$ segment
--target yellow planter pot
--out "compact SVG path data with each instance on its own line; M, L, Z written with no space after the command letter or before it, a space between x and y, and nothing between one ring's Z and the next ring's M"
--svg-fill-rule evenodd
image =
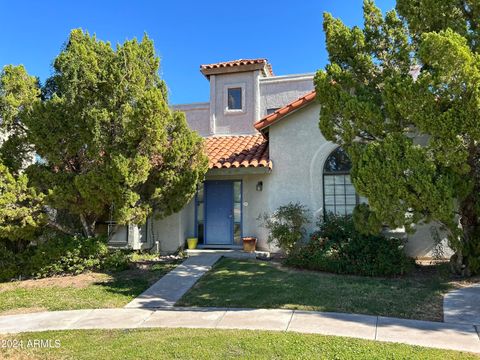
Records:
M187 243L188 249L192 250L195 249L196 249L198 243L198 239L196 238L189 238L187 239Z

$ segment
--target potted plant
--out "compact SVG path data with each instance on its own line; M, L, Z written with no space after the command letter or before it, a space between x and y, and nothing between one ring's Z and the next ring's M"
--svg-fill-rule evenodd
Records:
M196 249L198 242L198 238L187 238L187 246L189 250L191 250Z
M243 250L246 252L255 252L256 248L257 238L253 237L244 237L242 238L243 242Z

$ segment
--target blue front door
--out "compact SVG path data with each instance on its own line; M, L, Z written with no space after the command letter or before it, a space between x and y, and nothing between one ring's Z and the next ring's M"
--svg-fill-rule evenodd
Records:
M205 224L205 244L210 245L231 245L233 242L233 181L205 181L205 195L206 199L205 204L206 219Z

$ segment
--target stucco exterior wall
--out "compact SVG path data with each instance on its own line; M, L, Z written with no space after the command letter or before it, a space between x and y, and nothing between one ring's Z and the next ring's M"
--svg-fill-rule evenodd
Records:
M411 256L421 259L438 258L450 258L454 252L448 245L448 240L446 234L441 229L440 225L434 222L429 224L420 224L416 226L416 232L407 236L407 242L405 248L406 253Z
M167 254L176 252L180 248L184 246L187 237L194 237L194 201L193 199L179 212L171 215L163 219L156 219L155 217L151 217L148 222L147 235L147 243L151 244L152 249L156 249L156 242L158 241L160 253L164 253Z
M269 208L275 209L290 202L299 202L308 207L312 216L312 222L309 227L309 231L313 231L316 218L323 213L323 165L329 154L335 149L336 145L326 140L318 130L319 105L315 104L299 110L288 117L271 126L269 130L269 149L270 157L273 163L273 169L269 185Z
M300 110L270 127L269 131L270 157L273 162L273 171L269 179L269 186L266 190L269 195L269 208L273 210L289 202L299 202L307 206L310 210L314 220L323 214L323 168L328 155L338 146L324 139L318 128L319 105L314 104ZM438 256L449 258L453 253L449 247L446 237L436 223L418 225L414 234L408 235L403 231L399 229L392 231L392 236L398 236L407 239L405 250L408 255L417 258L434 258ZM308 230L312 231L315 227L315 220L310 225ZM438 239L431 235L433 231L437 233Z
M211 134L210 123L210 107L209 103L198 103L194 104L177 105L171 107L174 110L181 111L185 113L187 121L191 129L195 130L202 136L207 136Z
M270 109L280 108L306 94L314 89L313 80L314 74L304 74L259 78L260 92L260 114L259 119L267 115L267 110Z
M267 109L280 108L313 90L313 74L304 74L268 77L262 77L259 70L247 72L222 74L210 76L210 102L176 105L172 106L172 109L185 112L187 120L191 128L197 131L201 136L241 134L256 134L253 124L267 114ZM229 112L226 108L226 88L239 86L244 89L243 112Z
M214 133L219 135L234 134L252 134L256 132L253 125L256 119L256 88L258 83L259 71L247 72L228 74L216 75L210 78L211 89L214 89L211 100L211 105L214 112ZM226 89L229 87L241 87L244 89L243 112L229 112L226 108L227 101L226 96Z

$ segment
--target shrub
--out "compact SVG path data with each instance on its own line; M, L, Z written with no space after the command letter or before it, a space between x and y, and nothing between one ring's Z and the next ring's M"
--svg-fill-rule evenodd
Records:
M101 268L105 259L108 255L109 251L105 240L101 238L86 238L75 236L57 236L43 242L36 247L33 256L29 259L27 267L29 275L36 277L44 277L63 274L78 274L90 269L96 269Z
M305 227L309 222L308 211L306 207L298 203L289 203L289 204L281 206L272 214L263 214L259 219L263 222L263 226L269 231L268 240L269 243L273 243L288 255L296 248L305 235Z
M102 265L102 269L109 271L120 271L128 269L130 265L130 258L126 251L120 250L114 250L108 254L108 255L104 260Z
M340 216L329 214L318 224L319 230L312 234L310 242L291 254L286 261L287 265L303 268L345 274L352 274L372 276L390 276L404 274L412 268L413 260L408 258L403 250L403 240L395 238L389 238L379 235L367 235L359 233L355 228L351 216Z
M10 250L3 244L0 243L0 281L7 281L19 276L18 256Z

